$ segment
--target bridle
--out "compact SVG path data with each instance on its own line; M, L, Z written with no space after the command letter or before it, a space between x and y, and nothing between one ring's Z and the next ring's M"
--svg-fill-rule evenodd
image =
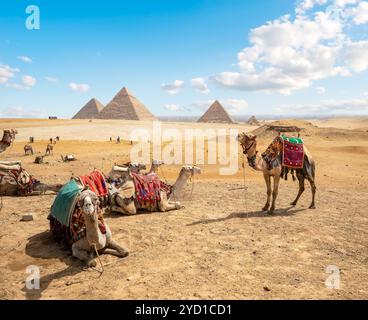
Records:
M255 156L249 157L247 156L248 163L250 167L255 168L256 166L256 160L257 152L253 155ZM243 143L241 143L241 145L243 149L243 154L247 155L248 151L254 146L256 142L253 140L251 144L246 148L245 147Z

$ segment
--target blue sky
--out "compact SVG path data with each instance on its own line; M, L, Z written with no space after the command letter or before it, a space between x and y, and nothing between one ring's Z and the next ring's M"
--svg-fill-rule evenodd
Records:
M303 0L299 1L279 0L255 1L233 0L201 0L69 1L2 0L0 11L0 117L41 117L52 115L68 118L72 116L93 96L105 104L125 85L155 114L161 116L186 115L191 116L201 115L213 100L219 99L232 115L291 115L295 114L318 115L343 115L368 114L368 87L367 83L368 65L368 1L358 0ZM40 10L40 30L27 30L25 8L30 5L37 5Z

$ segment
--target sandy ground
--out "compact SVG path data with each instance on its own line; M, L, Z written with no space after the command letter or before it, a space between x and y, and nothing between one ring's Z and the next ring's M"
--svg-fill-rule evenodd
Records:
M0 271L0 299L227 299L368 299L368 214L367 210L368 164L368 133L360 129L368 125L365 119L345 119L334 126L315 122L316 127L307 125L304 140L317 162L317 210L308 210L311 197L309 186L297 207L292 208L289 204L297 194L297 183L290 179L281 183L277 211L272 217L260 211L265 201L265 187L262 175L246 167L245 172L247 190L230 190L244 186L240 155L238 173L229 177L219 175L219 165L202 165L203 174L195 178L193 184L188 184L183 203L186 209L167 213L142 214L130 217L107 215L107 219L116 240L130 248L132 255L121 262L112 256L101 256L102 262L107 265L101 277L95 270L87 270L65 250L53 241L49 234L47 216L55 195L23 198L3 197L3 208L0 213ZM0 155L1 160L22 160L23 166L38 179L52 183L66 182L72 174L86 174L95 167L107 172L113 163L129 160L130 142L115 144L107 141L110 136L126 137L132 127L151 125L122 121L80 121L0 120L0 128L14 127L18 129L17 143ZM45 158L49 164L39 165L33 164L34 157L22 155L24 143L32 134L36 139L34 150L44 152L49 137L61 136L62 141L55 145L54 155ZM38 265L41 271L41 290L29 290L25 289L26 269L30 265ZM340 269L340 290L326 289L325 282L328 276L325 268L331 264ZM173 182L180 166L165 166L160 175ZM60 154L73 153L79 160L68 164L60 162ZM271 141L270 137L260 135L258 149L262 152ZM33 214L34 222L19 222L23 214ZM193 124L177 124L173 127L184 129ZM240 125L230 126L246 130L256 129ZM166 123L162 126L170 127L174 124ZM208 126L217 129L219 125Z

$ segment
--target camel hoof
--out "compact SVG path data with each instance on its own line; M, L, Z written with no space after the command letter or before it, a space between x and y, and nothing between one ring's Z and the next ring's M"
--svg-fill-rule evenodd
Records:
M92 267L96 267L97 266L97 262L93 259L91 260L86 263L87 267L92 268Z
M269 207L270 206L266 206L261 210L264 211L268 211Z
M124 258L128 256L129 256L129 252L127 251L123 252L119 252L119 256L120 258Z
M311 209L316 209L316 206L314 205L312 205L308 208Z

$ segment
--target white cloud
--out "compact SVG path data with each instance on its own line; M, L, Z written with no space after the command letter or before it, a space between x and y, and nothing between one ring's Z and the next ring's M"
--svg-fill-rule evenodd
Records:
M229 113L233 115L237 115L241 114L247 109L249 105L248 105L247 101L246 101L242 99L224 99L226 100L221 100L220 102Z
M364 115L368 115L368 97L363 99L358 99L336 100L324 100L317 104L307 104L285 105L279 107L275 110L280 113L293 113L303 115L323 114L328 115Z
M39 118L44 116L42 112L38 110L27 110L25 109L21 106L16 106L14 107L6 108L2 110L0 110L0 117L5 118Z
M300 3L297 10L298 14L294 18L290 15L286 15L251 30L249 37L251 45L238 53L238 63L239 71L225 71L210 77L211 81L222 87L248 91L259 91L269 93L277 92L283 94L290 94L294 91L309 87L315 82L322 79L338 76L349 76L353 73L368 70L368 40L353 41L348 35L353 17L348 15L349 10L356 9L365 1L359 3L353 0L305 0ZM335 3L333 7L327 6L316 12L308 11L319 5L326 5ZM361 16L360 21L364 20Z
M184 81L180 80L175 80L173 83L169 84L165 84L165 83L161 85L162 90L163 90L170 94L174 95L178 93L183 89L184 85Z
M32 63L32 59L30 57L26 56L18 56L17 59L27 63Z
M53 77L49 77L47 76L43 78L45 79L45 80L49 82L55 83L58 82L58 79Z
M19 72L19 69L10 67L11 66L0 64L0 84L3 84L8 82L11 77L12 79L15 75L15 74Z
M198 91L202 93L207 94L210 92L206 83L206 79L204 78L195 78L191 80L191 86Z
M348 14L352 15L353 21L356 25L368 24L368 1L362 1L355 7L348 10Z
M326 93L326 89L323 87L320 86L316 88L317 93L321 95Z
M68 84L72 91L73 91L85 93L85 92L89 91L90 87L88 84L80 84L72 82Z
M22 78L22 82L25 86L30 88L31 87L35 86L37 81L34 77L28 75L24 75Z
M164 104L164 108L167 110L172 111L180 111L184 109L180 106L176 104L167 104L165 106Z

